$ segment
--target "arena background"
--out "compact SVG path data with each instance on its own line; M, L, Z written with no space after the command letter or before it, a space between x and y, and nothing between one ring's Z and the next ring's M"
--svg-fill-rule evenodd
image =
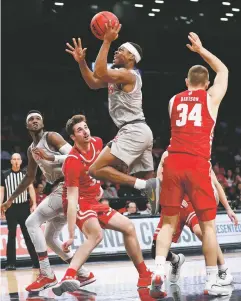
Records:
M58 131L67 139L64 128L67 119L77 112L87 116L89 126L93 135L102 137L105 143L114 137L117 130L108 114L107 93L105 89L94 91L88 88L81 77L77 64L65 51L65 42L72 42L72 37L82 37L82 46L87 47L87 60L89 67L94 62L101 44L91 33L89 23L95 13L105 10L114 12L119 18L122 25L120 36L112 45L108 61L112 62L114 50L123 42L130 41L138 43L143 49L144 59L138 66L143 78L143 105L146 118L153 131L155 137L153 155L156 167L163 152L169 143L170 133L167 108L169 100L172 96L185 88L185 77L189 68L195 64L204 64L200 57L186 48L188 31L193 31L200 35L204 45L221 59L229 67L230 75L228 91L221 105L214 138L212 157L212 163L219 180L223 186L232 207L237 213L240 220L241 184L241 98L240 94L241 46L241 1L237 0L231 1L231 5L223 5L221 0L201 0L197 2L186 0L166 0L162 3L157 3L153 0L141 0L137 2L129 0L118 1L104 0L87 1L79 0L60 0L65 5L57 5L51 0L4 0L2 4L2 112L1 135L1 159L2 171L10 167L9 157L14 152L21 152L26 166L26 149L31 141L25 127L25 119L27 111L35 108L44 114L46 129ZM221 243L226 249L240 246L241 238L241 227L231 228L228 218L224 219L221 205L218 219ZM157 217L138 216L135 220L143 250L148 253L151 245L150 238L157 221ZM145 210L146 200L130 191L117 187L118 198L111 201L112 206L118 209L125 207L126 202L134 199L141 210ZM200 250L200 246L186 229L178 246L183 250ZM100 252L101 258L104 253L121 255L123 249L117 248L118 240L109 234L105 243L111 250ZM19 245L19 259L23 265L28 265L28 255L19 232L17 238ZM4 268L7 231L2 220L1 253L1 263ZM36 185L42 181L40 172L34 184ZM160 12L154 12L155 16L149 16L153 9L160 9ZM227 174L229 169L234 173L230 179ZM136 7L135 3L142 4L144 7ZM232 13L233 17L227 17L226 13ZM215 73L210 71L212 81ZM76 240L81 241L80 237L76 234ZM235 7L240 11L232 11ZM221 18L228 18L223 22ZM63 235L67 235L66 229Z

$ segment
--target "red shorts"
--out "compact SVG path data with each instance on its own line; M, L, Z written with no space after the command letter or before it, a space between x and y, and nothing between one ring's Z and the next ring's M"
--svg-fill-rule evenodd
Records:
M185 225L189 227L192 232L194 233L194 229L193 231L195 225L199 224L198 219L192 206L189 202L188 205L186 208L181 207L180 209L179 218L176 230L173 236L172 242L176 243L178 240L180 236ZM158 232L159 233L162 226L162 221L163 223L162 215L161 217L156 230L153 237L153 241L157 239Z
M90 203L90 201L82 199L79 203L79 209L77 213L77 217L76 224L79 228L81 231L85 222L86 221L91 218L97 218L100 224L103 229L107 226L110 220L110 219L118 212L113 209L105 205L103 205L98 202L94 203Z
M211 179L211 165L209 161L201 157L178 153L169 153L168 157L164 160L163 177L162 188L160 200L163 214L168 216L177 215L180 209L181 204L185 194L187 194L200 221L209 221L215 219L216 216L217 206Z

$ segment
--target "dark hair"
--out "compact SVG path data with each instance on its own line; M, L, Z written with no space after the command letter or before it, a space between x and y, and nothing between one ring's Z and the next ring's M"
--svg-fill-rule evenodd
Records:
M203 66L199 65L195 65L189 69L188 75L188 79L191 85L194 86L205 85L209 78L209 74L207 68Z
M83 115L75 115L73 116L67 121L66 126L66 131L69 136L73 135L74 134L73 127L76 124L82 122L86 122L86 117Z
M137 44L132 42L129 42L130 44L136 48L139 53L141 57L142 60L143 57L143 51L141 47Z

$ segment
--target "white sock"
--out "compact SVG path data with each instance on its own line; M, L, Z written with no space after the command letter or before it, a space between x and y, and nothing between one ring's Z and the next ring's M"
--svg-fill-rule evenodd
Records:
M136 181L134 185L134 189L135 188L139 190L147 188L146 187L146 181L145 180L137 179L136 180Z
M206 266L206 272L207 278L206 278L208 282L216 282L218 271L218 270L217 266Z
M180 259L179 255L172 253L172 258L171 263L177 263Z
M48 257L43 258L45 259L39 260L41 274L42 274L50 278L53 278L54 274L51 268Z
M87 277L91 274L90 273L87 269L85 269L83 265L77 272L77 275L83 277Z
M228 270L227 269L227 267L224 263L223 265L218 265L218 270L223 272L224 271Z
M165 274L165 269L166 257L162 256L156 256L155 260L156 268L156 274L166 275Z

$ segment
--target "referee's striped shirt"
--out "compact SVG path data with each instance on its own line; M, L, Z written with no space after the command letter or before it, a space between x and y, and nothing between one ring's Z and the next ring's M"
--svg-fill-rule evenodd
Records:
M17 172L14 171L10 169L8 170L3 172L2 174L4 178L1 182L2 183L6 184L4 185L6 193L6 200L10 199L9 198L21 182L26 173L24 170L20 170ZM27 196L27 190L26 190L16 198L13 202L13 203L17 204L26 202L28 201Z

